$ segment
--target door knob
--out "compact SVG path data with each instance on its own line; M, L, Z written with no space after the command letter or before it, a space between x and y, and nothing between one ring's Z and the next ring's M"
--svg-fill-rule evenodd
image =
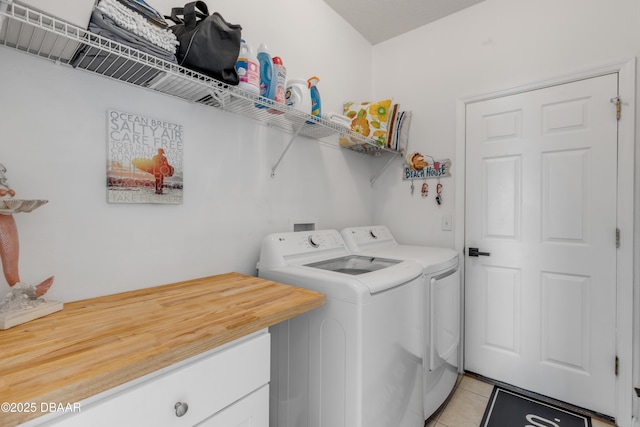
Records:
M488 252L480 252L478 248L469 248L469 250L468 255L473 257L484 256L490 256L490 253Z

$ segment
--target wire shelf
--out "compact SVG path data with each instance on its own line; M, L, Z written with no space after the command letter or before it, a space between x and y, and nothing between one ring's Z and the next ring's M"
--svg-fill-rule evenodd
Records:
M21 51L129 84L141 87L189 101L217 108L250 118L262 124L277 128L289 134L306 136L315 139L322 139L339 136L342 147L362 153L378 155L383 152L398 153L385 147L379 147L377 143L328 120L319 119L282 104L276 104L272 101L234 86L229 85L194 71L95 34L86 30L7 0L0 0L0 44Z

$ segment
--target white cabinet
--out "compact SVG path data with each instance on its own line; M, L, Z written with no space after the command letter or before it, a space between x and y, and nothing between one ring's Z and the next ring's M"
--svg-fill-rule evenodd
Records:
M146 380L121 389L117 392L87 405L82 403L82 412L61 417L39 425L70 427L87 427L168 426L247 427L267 427L268 423L270 347L270 335L265 330L248 338L239 340L221 350L200 357L172 369L165 370L159 375L152 375Z
M265 385L260 389L227 408L221 411L210 418L197 425L199 427L268 427L269 421L269 386Z

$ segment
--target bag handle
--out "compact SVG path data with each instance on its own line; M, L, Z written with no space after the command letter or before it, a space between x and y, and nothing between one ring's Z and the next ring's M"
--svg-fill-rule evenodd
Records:
M175 7L177 8L172 8L170 16L164 15L164 18L172 21L176 24L184 24L183 20L177 15L182 15L183 11L183 8L181 8Z
M197 18L204 19L209 15L208 8L204 1L196 1L185 4L183 16L186 29L190 30L195 28L197 23Z
M209 16L208 7L204 1L194 1L189 3L188 3L183 7L178 7L172 8L170 17L164 17L178 24L184 24L185 28L189 30L195 28L198 18L202 20ZM183 15L184 20L178 16L179 15Z

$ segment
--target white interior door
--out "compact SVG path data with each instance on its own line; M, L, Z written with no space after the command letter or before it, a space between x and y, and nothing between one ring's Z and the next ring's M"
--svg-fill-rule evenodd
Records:
M612 99L618 95L618 77L616 73L537 90L469 104L466 111L465 336L465 369L482 375L611 416L615 414L616 241L617 120ZM469 256L470 247L491 255Z

